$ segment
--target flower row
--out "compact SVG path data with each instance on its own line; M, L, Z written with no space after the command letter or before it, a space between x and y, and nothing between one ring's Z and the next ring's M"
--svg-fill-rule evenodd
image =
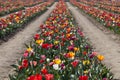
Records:
M81 3L83 3L94 7L94 6L107 11L116 13L120 13L120 8L112 5L106 5L103 3L99 4L99 1L95 2L97 1L92 2L94 1L87 2L89 1L81 1Z
M27 45L26 44L27 48L24 53L22 58L18 61L18 64L12 66L15 68L16 74L12 76L10 76L10 80L110 80L113 78L111 73L110 72L110 71L107 67L100 62L103 60L104 60L104 56L100 55L92 49L92 47L87 43L85 37L84 39L84 35L79 28L80 27L77 27L74 19L70 13L66 5L63 1L59 1L55 8L47 19L44 24L40 25L40 32L34 35L34 39L33 40L29 45Z
M11 1L8 2L4 1L0 2L0 16L1 16L14 12L25 9L25 6L33 6L38 4L41 3L41 0L39 2L39 0L35 2L31 1L33 2L24 1L26 2L18 1L13 1L15 2Z
M26 8L25 10L19 11L13 14L11 14L6 18L1 18L0 21L0 38L4 38L5 37L11 33L12 33L17 29L23 26L33 19L34 18L38 16L47 10L47 6L48 6L52 3L50 2L45 2L41 4L30 8Z
M108 5L109 6L120 7L120 2L117 0L113 1L98 1L100 5L101 4Z
M71 3L80 8L82 11L96 19L98 21L106 27L110 29L116 33L120 33L120 15L115 14L102 10L101 10L97 8L91 7L93 6L88 6L84 4L71 0Z

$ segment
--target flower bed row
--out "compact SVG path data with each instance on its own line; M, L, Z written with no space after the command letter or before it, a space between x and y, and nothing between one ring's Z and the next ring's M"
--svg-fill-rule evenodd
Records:
M109 6L120 7L120 2L116 0L117 1L98 1L100 5L101 4L108 5Z
M71 0L71 3L76 6L80 8L82 11L96 19L98 21L106 27L115 32L115 33L119 33L120 35L120 15L115 14L102 10L95 8L94 7L85 5L75 1Z
M89 1L81 1L81 3L95 7L97 7L104 10L115 13L118 13L119 15L120 11L120 7L118 7L111 5L106 5L103 3L99 4L99 1L95 2L97 1L92 2L94 1L87 2Z
M34 1L34 0L31 2L29 0L25 2L23 2L25 7L31 7L39 4L42 3L42 0L38 0Z
M2 16L13 12L17 12L16 11L24 9L24 6L21 4L17 2L9 2L11 1L7 2L4 1L0 2L1 3L0 8L0 16Z
M59 1L56 7L52 12L48 18L43 25L40 26L40 33L35 34L33 41L29 44L31 45L27 45L26 44L27 48L24 53L22 58L18 61L18 64L14 65L12 65L15 69L16 72L15 75L10 76L10 80L112 80L113 77L108 68L100 62L104 59L104 56L100 55L91 48L91 47L86 41L84 37L84 35L79 28L80 27L75 27L75 24L74 19L67 8L64 2L60 1Z
M94 5L95 6L100 5L104 5L116 7L120 7L120 2L118 1L107 1L109 0L100 1L96 0L92 1L83 0L79 0L81 1L79 2L86 3L93 6ZM93 3L92 4L92 2L93 2Z
M120 7L117 7L105 5L100 4L102 5L98 6L100 8L104 10L110 11L111 12L120 14Z
M41 3L41 1L34 2L30 2L32 3L25 1L27 2L18 1L20 2L16 1L12 2L14 1L9 2L11 1L7 2L1 2L0 9L0 16L4 16L4 15L8 14L21 10L25 9L26 5L27 7L31 7Z
M44 3L43 3L39 5L29 8L26 9L22 11L19 11L14 14L12 14L6 18L1 18L0 21L0 38L2 39L14 32L16 31L16 29L23 27L25 27L23 26L32 20L36 17L40 15L47 10L47 6L48 6L52 3L50 2L46 2Z

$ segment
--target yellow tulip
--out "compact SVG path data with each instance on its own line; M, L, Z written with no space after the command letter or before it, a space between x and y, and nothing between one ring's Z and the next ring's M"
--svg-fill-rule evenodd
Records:
M28 50L26 51L31 52L32 50L32 48L30 47L26 49Z
M79 51L79 48L75 47L74 46L74 51Z
M60 41L54 41L54 43L56 46L59 42Z
M56 64L61 64L61 60L60 59L56 59L52 61Z
M45 41L43 40L36 40L36 43L40 45L41 44Z
M88 60L84 60L83 63L83 65L89 65L90 63L90 61Z
M84 74L88 74L88 72L90 71L86 70L85 69Z

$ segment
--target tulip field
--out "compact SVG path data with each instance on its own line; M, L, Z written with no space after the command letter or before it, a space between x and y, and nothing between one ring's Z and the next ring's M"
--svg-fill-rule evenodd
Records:
M81 1L73 0L69 0L69 2L65 2L65 0L59 0L56 2L53 0L32 0L28 1L18 0L14 1L10 0L6 1L0 0L0 62L1 60L0 67L0 80L120 80L120 74L119 76L120 68L119 70L120 65L119 61L120 61L119 57L120 49L119 41L120 41L119 37L120 33L120 8L118 3L114 3L114 5L109 1L104 1L104 3L101 1L96 1L79 0ZM102 25L102 27L109 31L109 34L106 34L95 25L96 23ZM95 21L95 23L88 19L86 16L88 16Z
M37 2L31 2L25 1L27 2L19 1L15 2L11 1L7 2L1 1L0 4L1 5L0 8L0 16L1 16L12 13L13 12L15 12L21 10L26 8L24 7L28 7L31 6L29 7L36 5L36 4L40 4L42 1L41 0L37 0Z
M42 3L33 7L27 8L25 10L19 11L15 13L11 14L7 17L5 18L1 18L0 21L1 22L0 25L1 25L0 28L0 38L3 39L7 36L8 36L12 33L13 33L19 28L23 28L24 25L29 24L27 23L31 21L31 20L45 12L47 9L45 8L51 4L52 3L47 2L43 2L45 3Z
M119 13L120 9L119 7L111 7L114 9L110 9L112 8L108 6L102 6L102 4L99 6L98 7L98 8L91 6L88 5L91 3L86 3L82 2L84 3L77 2L73 0L71 0L71 3L76 6L80 8L82 10L87 14L93 17L94 18L103 25L116 33L119 33L120 35L120 17ZM94 5L96 3L90 2ZM103 9L99 9L99 7L102 8Z

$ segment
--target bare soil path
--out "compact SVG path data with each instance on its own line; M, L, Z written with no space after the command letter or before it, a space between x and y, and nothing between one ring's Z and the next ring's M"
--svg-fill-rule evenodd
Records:
M39 25L44 22L54 8L56 4L57 3L53 4L54 5L50 7L49 10L47 10L44 14L39 17L34 21L28 25L27 24L26 28L19 32L7 42L6 42L1 45L0 46L0 80L9 80L8 78L8 74L12 72L13 72L12 68L13 69L10 65L15 64L15 60L16 62L18 58L19 59L22 55L21 53L24 51L25 47L24 43L25 45L25 43L29 43L31 40L33 36L39 29Z
M92 22L85 16L75 7L71 5L71 4L67 2L67 4L72 13L76 20L78 24L83 30L83 31L90 41L93 47L95 47L95 50L100 54L104 55L105 57L104 63L110 68L111 68L111 70L114 74L115 79L120 80L120 43L115 41L113 40L115 39L113 39L108 35L112 35L113 37L117 37L116 36L111 34L107 35L109 34L106 34L101 30Z

